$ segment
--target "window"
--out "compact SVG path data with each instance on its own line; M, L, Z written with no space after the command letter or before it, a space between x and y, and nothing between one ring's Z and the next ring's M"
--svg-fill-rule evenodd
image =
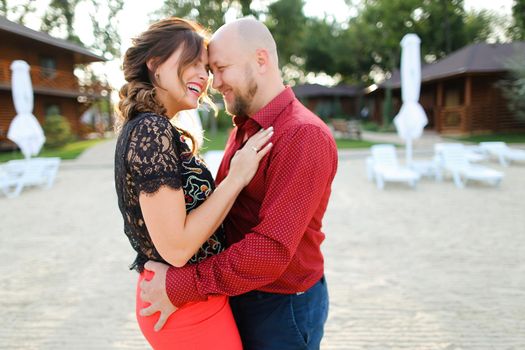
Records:
M455 79L457 80L452 80L445 83L444 88L444 107L455 107L460 106L464 104L464 80L460 79Z
M49 78L54 78L56 74L56 61L54 58L45 56L41 56L39 62L40 60L41 71L42 77Z
M46 104L45 109L45 116L46 118L50 116L61 115L61 110L59 105L57 104Z

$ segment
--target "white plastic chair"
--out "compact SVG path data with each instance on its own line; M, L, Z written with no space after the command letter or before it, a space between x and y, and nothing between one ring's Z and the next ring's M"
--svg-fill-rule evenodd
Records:
M481 142L479 146L484 151L490 156L498 158L499 161L502 166L509 166L512 161L525 161L525 150L513 149L507 146L505 142L495 142Z
M459 188L463 188L468 180L473 180L485 182L496 186L499 185L503 177L503 173L484 166L474 165L470 163L467 157L467 152L462 144L441 144L436 153L436 157L438 158L443 170L451 174L455 184Z
M19 195L24 187L31 186L41 186L45 188L50 188L53 186L60 163L61 159L57 157L52 157L48 158L35 158L19 160L12 160L4 164L4 171L12 178L16 178L18 182L16 189L9 195L11 198Z
M367 159L367 173L370 180L375 180L378 189L383 189L385 185L385 182L407 182L414 189L420 177L418 173L406 167L403 167L398 164L395 147L390 144L381 144L372 146L371 149L372 156Z

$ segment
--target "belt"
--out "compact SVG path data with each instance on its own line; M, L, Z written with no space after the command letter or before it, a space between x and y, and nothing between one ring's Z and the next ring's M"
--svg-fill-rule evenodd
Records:
M301 295L307 292L309 289L308 290L296 292L294 293L285 294L279 293L266 292L257 290L255 290L239 295L239 297L246 296L254 296L261 297L273 295ZM325 276L323 275L318 282L315 283L311 288L317 284L317 283L321 283L324 284L325 282Z

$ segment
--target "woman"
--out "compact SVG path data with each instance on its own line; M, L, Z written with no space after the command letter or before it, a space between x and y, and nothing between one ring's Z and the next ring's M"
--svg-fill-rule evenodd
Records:
M123 68L127 83L121 88L118 108L122 126L117 142L115 161L115 180L120 210L124 219L124 230L138 255L132 267L140 272L139 281L152 278L144 268L146 260L161 261L178 267L199 261L224 249L224 236L221 230L221 223L241 190L253 177L260 161L272 146L268 141L273 133L271 129L261 131L248 140L244 148L233 158L228 175L216 189L211 174L196 154L196 143L190 134L173 126L168 119L183 110L196 108L201 100L205 100L208 81L206 42L201 27L192 22L177 18L169 18L156 23L134 40L133 45L125 54ZM242 349L240 339L226 296L214 296L203 302L191 303L181 308L170 317L161 331L155 333L154 326L159 316L142 317L138 311L147 305L141 299L137 289L136 313L140 328L154 349ZM187 139L192 143L192 150L187 143Z

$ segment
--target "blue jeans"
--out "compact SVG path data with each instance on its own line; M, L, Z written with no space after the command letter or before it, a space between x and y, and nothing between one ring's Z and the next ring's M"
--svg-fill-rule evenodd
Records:
M254 291L245 294L230 298L230 303L242 340L244 350L319 350L328 311L328 292L324 277L304 293L294 294L278 294Z

